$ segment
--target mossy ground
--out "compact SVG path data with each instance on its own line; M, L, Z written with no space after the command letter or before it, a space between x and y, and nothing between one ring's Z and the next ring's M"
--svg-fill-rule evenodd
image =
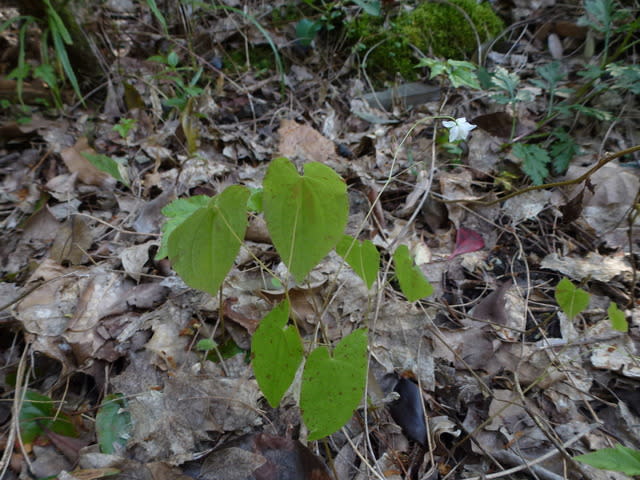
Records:
M392 78L397 74L408 80L416 79L417 74L415 67L417 60L416 49L425 56L455 59L467 59L473 54L477 47L476 31L481 42L499 34L504 27L502 20L497 16L488 3L477 4L475 0L451 0L447 3L433 2L423 2L412 11L399 14L395 19L385 19L362 14L347 26L348 37L357 41L356 47L363 57L370 50L365 67L375 79ZM467 18L461 10L467 13Z

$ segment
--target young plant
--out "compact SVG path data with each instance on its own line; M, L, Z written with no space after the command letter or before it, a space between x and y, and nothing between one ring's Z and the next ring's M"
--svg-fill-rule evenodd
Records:
M555 297L557 302L561 309L567 316L570 321L572 319L588 307L590 297L588 292L574 286L572 282L565 277L556 285Z
M565 277L556 285L555 296L556 300L561 309L567 316L569 320L571 320L586 309L589 305L590 297L589 293L579 288L575 287L571 281ZM607 312L612 329L623 332L628 332L628 323L625 318L624 312L620 311L618 307L614 302L610 302Z
M164 208L163 212L169 219L163 228L163 241L158 257L168 256L175 269L188 285L216 295L232 265L242 243L247 225L247 211L262 211L274 246L295 282L302 283L311 270L334 248L371 289L379 273L380 254L370 241L361 242L344 234L348 216L348 200L346 184L332 169L321 163L312 162L305 165L303 175L299 174L294 164L285 158L277 158L271 162L264 179L262 191L252 191L242 186L231 186L212 198L202 196L176 200ZM287 297L273 308L262 320L252 338L252 361L255 377L270 406L277 407L292 383L298 369L303 365L300 401L303 419L309 430L309 439L314 440L329 435L346 423L362 400L367 372L367 329L357 329L333 345L306 345L300 334ZM397 275L402 291L411 302L432 294L432 288L411 259L406 246L400 245L394 255Z
M197 85L203 72L203 68L194 69L192 66L179 66L180 60L178 55L175 51L171 51L166 56L160 55L156 55L149 58L149 60L164 64L168 68L158 77L172 83L176 90L165 100L164 104L168 107L176 108L179 111L183 111L190 99L197 97L203 93L204 89Z
M118 133L123 140L126 140L130 132L135 128L137 123L136 119L128 118L121 118L117 124L112 127L112 130Z

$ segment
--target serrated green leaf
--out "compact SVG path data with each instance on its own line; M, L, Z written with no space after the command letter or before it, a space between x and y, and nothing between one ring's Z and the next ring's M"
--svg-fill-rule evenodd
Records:
M583 311L588 307L590 297L587 292L574 286L565 276L558 284L555 291L555 299L562 310L570 320Z
M553 136L557 138L557 141L553 143L550 152L552 159L553 167L555 174L563 174L567 169L570 162L579 151L579 147L575 142L572 137L562 130L553 131Z
M607 448L586 454L573 457L574 459L600 469L622 472L627 475L640 475L640 451L619 445L614 448Z
M414 263L409 253L409 248L405 245L400 245L393 254L393 258L395 267L395 273L400 285L401 290L410 302L412 302L428 296L433 293L433 288L419 268Z
M297 282L302 282L304 278L341 239L348 219L348 201L345 181L330 168L318 162L307 163L304 167L304 176L299 175L293 163L285 158L276 158L270 165L263 183L263 203L265 220L274 245L278 252Z
M569 107L569 109L574 112L578 112L597 119L601 121L607 121L613 118L611 113L597 108L579 104L574 104Z
M20 424L21 438L24 443L32 443L38 437L44 433L45 428L61 435L72 437L77 437L77 433L69 417L63 413L58 413L58 405L49 397L33 391L27 391L19 414Z
M517 88L520 82L519 76L515 73L508 70L503 67L497 67L492 75L492 82L495 87L504 91L507 92L508 96L515 99Z
M126 399L120 394L112 394L106 396L96 416L96 421L95 425L98 442L101 452L105 454L111 454L115 453L117 449L126 445L131 427L131 422L130 415L127 409Z
M427 58L421 58L415 68L428 67L430 70L430 79L432 79L439 75L444 73L448 73L448 65L444 62L437 59Z
M345 424L351 417L358 406L363 396L367 370L367 333L365 329L359 329L344 337L335 348L331 357L326 346L317 347L308 357L304 368L300 400L303 419L309 430L308 440L314 440L324 437L333 433Z
M178 226L197 210L206 205L212 198L204 195L199 195L183 199L177 199L165 206L162 210L163 215L168 217L162 227L162 241L161 246L156 255L155 259L159 260L168 256L168 239L173 230Z
M627 89L632 93L636 95L640 95L640 66L636 65L626 65L618 63L614 63L607 65L606 69L608 73L614 77L615 81L612 88Z
M177 226L168 237L168 255L174 269L188 285L206 292L214 296L232 266L241 246L247 226L246 204L250 193L245 187L235 185L227 188L220 194L212 198L207 205L198 209Z
M543 82L537 81L537 85L548 90L554 90L559 82L560 82L566 78L566 73L559 61L554 61L536 68L536 71L540 77L545 81Z
M628 323L625 317L624 312L620 311L616 303L611 302L609 307L607 311L610 322L613 329L619 331L624 332L628 332Z
M550 161L550 158L547 152L542 148L537 145L528 145L516 143L513 147L512 151L515 156L523 160L522 168L523 172L529 176L535 185L541 185L549 174L548 165Z
M93 154L82 151L82 155L93 165L100 170L108 174L125 185L129 187L129 180L125 164L109 156L102 154Z
M477 89L481 88L476 72L477 70L477 66L469 62L449 59L447 62L451 67L451 71L449 77L453 87L457 88L462 86L466 86L472 88Z
M357 240L350 236L345 235L336 247L336 251L351 267L355 272L365 283L369 290L375 281L379 270L380 260L380 253L369 239L362 242Z
M289 303L285 300L278 305L268 314L261 321L258 328L252 338L252 353L253 359L252 363L255 376L259 386L270 405L274 408L278 406L280 401L292 382L303 359L303 345L295 326L287 325L289 318Z

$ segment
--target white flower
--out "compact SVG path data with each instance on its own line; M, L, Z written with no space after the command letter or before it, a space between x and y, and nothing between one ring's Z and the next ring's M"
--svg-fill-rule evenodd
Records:
M465 140L471 130L477 127L469 123L468 123L465 117L461 117L456 119L455 121L444 121L443 126L449 129L449 142L452 143L458 140Z

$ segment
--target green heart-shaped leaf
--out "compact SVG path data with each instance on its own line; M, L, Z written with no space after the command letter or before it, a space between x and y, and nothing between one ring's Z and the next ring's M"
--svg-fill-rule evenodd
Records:
M409 253L409 248L405 245L398 246L393 255L395 267L395 273L400 285L401 290L410 302L429 296L433 293L433 288L419 268L414 263Z
M556 300L559 306L569 319L573 319L577 315L583 311L588 307L590 297L587 292L574 286L572 282L565 277L557 284L555 295Z
M179 225L198 209L207 205L212 198L204 195L198 195L192 197L181 199L177 199L168 204L162 209L162 213L167 219L162 227L162 243L154 259L159 260L168 256L168 239L175 228Z
M304 167L304 176L299 175L294 164L285 158L276 158L270 165L263 183L263 204L265 218L274 246L296 280L300 282L338 242L342 237L348 216L348 201L345 182L330 168L318 162L307 163Z
M289 310L289 301L283 301L261 320L260 324L253 336L251 348L253 358L252 363L255 376L259 386L268 402L274 408L278 406L282 397L293 381L296 372L303 358L303 346L299 335L294 326L288 326Z
M227 274L231 268L240 248L247 226L246 206L249 192L245 187L232 186L210 200L208 204L196 210L171 232L168 238L168 255L173 267L186 283L190 286L215 295Z
M360 278L362 278L368 288L371 288L376 279L379 268L380 260L380 256L379 252L372 242L368 240L361 242L345 234L336 247L336 252L347 262Z
M315 440L331 434L340 428L349 420L361 401L364 391L367 368L367 334L365 329L358 329L342 339L335 348L331 357L326 346L317 347L308 357L304 369L300 400L303 419L310 432L307 439Z
M623 312L618 308L617 304L611 302L609 307L607 311L610 322L613 329L619 331L624 332L628 332L628 323Z

